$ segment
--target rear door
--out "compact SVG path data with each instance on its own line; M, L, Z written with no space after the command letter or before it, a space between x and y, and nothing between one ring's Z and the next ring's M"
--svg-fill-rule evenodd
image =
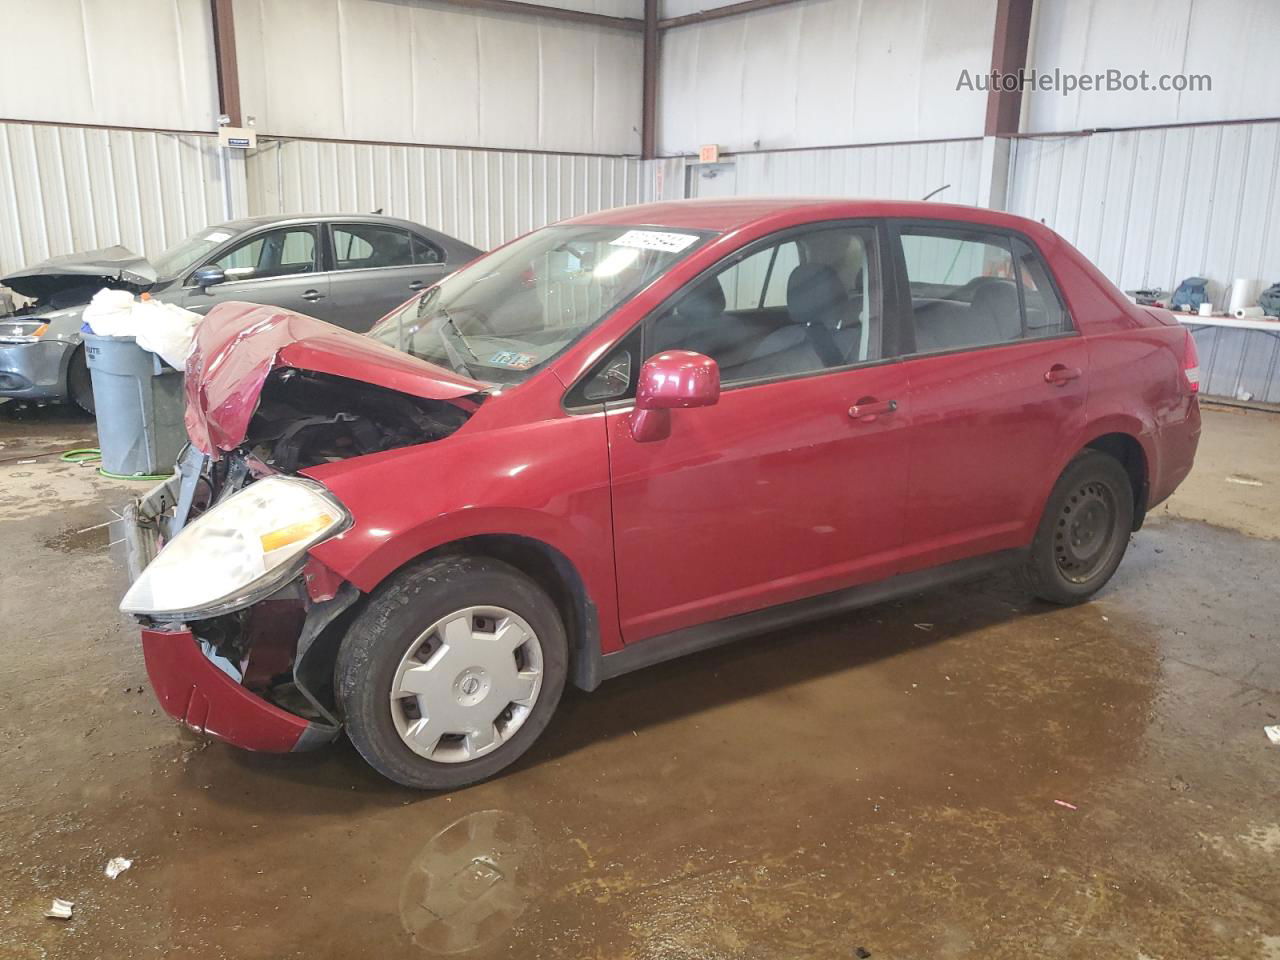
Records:
M202 314L220 302L241 301L279 306L322 319L327 319L324 313L330 278L323 271L318 229L314 223L261 230L247 236L226 252L200 266L220 266L226 277L225 282L202 289L190 288L185 291L186 308Z
M913 342L904 365L909 379L912 416L905 568L916 569L1026 544L1030 539L1065 446L1084 427L1088 355L1042 259L1026 239L1015 233L946 222L901 222L894 225L892 247L899 268L899 284L907 285Z
M359 332L369 329L375 321L419 291L433 284L448 272L444 251L420 235L392 224L352 222L327 224L332 253L328 319L338 325Z
M895 569L903 529L907 453L903 440L908 422L905 372L892 358L880 272L884 235L874 224L815 226L762 241L699 278L646 321L640 347L632 340L602 359L598 374L582 384L587 400L608 397L611 384L633 383L639 360L661 350L690 349L710 354L721 367L722 394L713 407L673 411L670 435L656 442L638 442L631 436L629 402L611 403L607 418L621 630L626 643L890 575Z

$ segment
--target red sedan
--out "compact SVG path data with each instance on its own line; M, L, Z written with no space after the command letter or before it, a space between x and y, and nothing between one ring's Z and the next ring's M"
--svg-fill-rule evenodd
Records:
M194 727L249 749L288 751L325 743L344 727L361 754L386 777L417 788L452 788L491 776L521 756L549 723L567 681L590 691L607 678L715 644L1003 568L1015 569L1032 593L1052 603L1083 602L1109 581L1145 514L1190 472L1200 430L1194 341L1165 311L1133 305L1069 244L1040 224L988 210L925 203L784 199L673 202L606 211L538 230L478 260L394 311L363 337L275 307L224 304L208 314L187 372L189 446L177 473L129 511L132 585L121 607L141 619L149 675L165 710Z

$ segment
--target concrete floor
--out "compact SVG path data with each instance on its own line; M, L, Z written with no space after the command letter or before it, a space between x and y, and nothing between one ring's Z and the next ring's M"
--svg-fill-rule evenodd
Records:
M59 461L55 453L91 439L92 424L60 411L20 412L0 406L0 835L0 957L351 957L758 958L854 957L860 947L876 958L1280 958L1280 753L1261 728L1280 721L1280 497L1280 415L1208 411L1197 472L1137 537L1114 582L1090 605L1063 610L1027 602L1003 576L726 648L608 683L593 695L569 694L545 739L507 776L452 795L423 796L385 784L344 744L305 756L256 756L199 740L156 714L134 632L114 610L123 585L100 524L135 487ZM69 922L42 917L53 896L76 901ZM105 879L102 866L117 854L135 861L118 880Z

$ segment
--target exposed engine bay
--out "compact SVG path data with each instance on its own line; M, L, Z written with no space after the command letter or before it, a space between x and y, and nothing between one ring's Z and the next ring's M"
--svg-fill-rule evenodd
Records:
M189 522L257 480L276 474L292 474L312 466L445 439L469 420L478 398L458 402L420 398L374 384L285 366L268 373L242 445L214 459L189 446L178 463L178 473L139 504L139 521L153 531L156 547L175 536ZM332 664L341 627L348 620L360 592L310 558L301 573L268 597L239 610L187 623L210 660L243 686L289 712L338 729L332 687Z
M271 372L262 389L259 406L250 423L245 446L275 471L288 473L324 463L442 439L458 429L471 416L467 410L448 402L417 398L387 388L334 376L282 367Z

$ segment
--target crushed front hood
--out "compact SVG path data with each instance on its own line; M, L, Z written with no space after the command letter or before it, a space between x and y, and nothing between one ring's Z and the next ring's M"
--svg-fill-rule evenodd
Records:
M243 442L268 374L275 368L288 367L370 383L416 397L435 400L452 400L485 392L487 385L415 358L369 338L304 315L276 307L229 301L213 308L197 328L195 348L187 363L185 428L192 443L203 452L217 456L219 451L233 450Z
M120 245L107 248L51 258L33 266L0 278L0 282L24 296L43 300L62 289L97 282L105 286L121 284L136 291L147 289L156 283L158 279L155 269L149 261Z

